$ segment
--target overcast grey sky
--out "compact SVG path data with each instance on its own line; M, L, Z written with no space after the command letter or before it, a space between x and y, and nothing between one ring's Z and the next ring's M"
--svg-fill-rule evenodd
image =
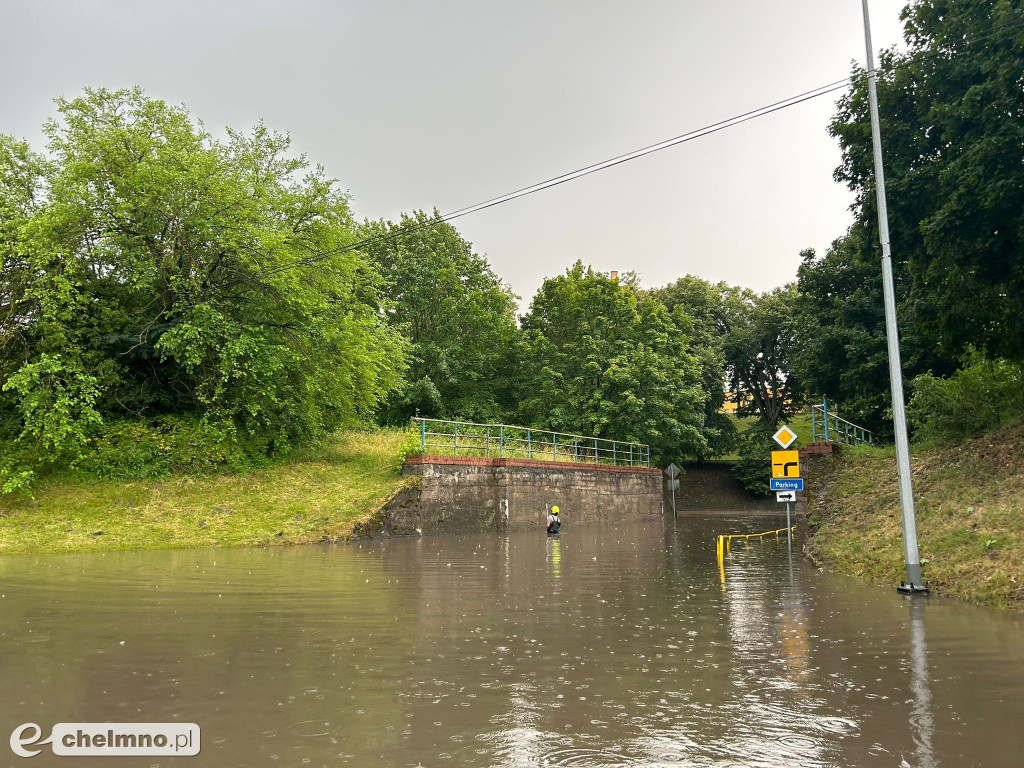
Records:
M415 208L450 211L843 78L864 55L860 0L666 0L541 2L341 0L270 2L212 0L167 2L80 0L76 2L0 0L0 131L27 138L41 149L40 124L54 113L52 97L74 95L87 85L113 88L139 84L154 96L185 105L212 129L249 127L258 120L292 135L294 146L352 190L357 217L391 218ZM802 247L824 248L848 226L850 194L831 179L840 152L825 130L836 99L831 95L456 221L458 228L527 302L543 279L582 259L600 269L637 270L646 286L660 285L686 273L765 290L793 279ZM871 0L875 50L900 42L900 0Z

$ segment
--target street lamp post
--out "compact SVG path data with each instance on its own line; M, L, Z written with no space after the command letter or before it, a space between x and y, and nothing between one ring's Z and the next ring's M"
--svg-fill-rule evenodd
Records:
M908 441L893 279L877 98L876 75L871 38L868 4L868 0L862 0L867 58L868 86L877 200L886 330L897 458L899 492L902 520L903 539L907 579L898 589L906 593L927 593L928 589L923 583L919 556Z

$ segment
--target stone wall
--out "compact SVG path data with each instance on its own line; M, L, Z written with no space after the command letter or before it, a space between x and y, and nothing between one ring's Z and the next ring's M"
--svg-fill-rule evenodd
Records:
M453 457L409 456L402 473L416 477L416 484L392 499L374 521L374 530L360 529L359 535L396 535L435 532L499 531L543 527L549 507L557 504L564 525L568 527L598 523L657 518L662 514L662 472L655 468L597 466L560 462Z

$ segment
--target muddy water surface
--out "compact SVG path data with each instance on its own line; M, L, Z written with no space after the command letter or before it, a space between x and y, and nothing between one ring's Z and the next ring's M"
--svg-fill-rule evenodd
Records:
M785 540L735 546L722 576L714 559L715 534L779 527L777 517L682 515L677 524L565 530L557 540L538 533L393 540L337 547L120 553L0 558L0 765L249 766L916 766L1012 766L1024 764L1024 626L1021 617L936 598L908 601L892 589L815 572L788 554ZM54 756L47 748L30 762L15 756L5 742L20 723L95 722L175 722L199 723L203 747L198 757L81 759Z

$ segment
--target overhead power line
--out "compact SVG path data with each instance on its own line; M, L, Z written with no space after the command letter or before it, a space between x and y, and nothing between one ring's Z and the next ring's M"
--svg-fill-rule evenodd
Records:
M488 200L433 217L426 221L400 227L381 235L363 239L345 246L318 253L272 270L270 274L276 273L336 255L347 253L375 243L390 240L428 228L520 198L662 150L704 137L711 134L845 88L851 81L851 77L840 80L738 115L719 121L657 143L596 163L557 176Z
M269 271L273 274L353 251L375 243L387 241L539 192L671 147L677 146L834 92L866 77L866 73L857 77L847 77L749 111L718 121L651 145L553 177L482 202L432 217L426 221L394 228L389 232L315 254ZM987 33L957 42L974 43L985 40L1003 32L1024 27L1024 20L999 26ZM932 58L948 55L948 47L937 51L920 54L889 68L889 72Z

